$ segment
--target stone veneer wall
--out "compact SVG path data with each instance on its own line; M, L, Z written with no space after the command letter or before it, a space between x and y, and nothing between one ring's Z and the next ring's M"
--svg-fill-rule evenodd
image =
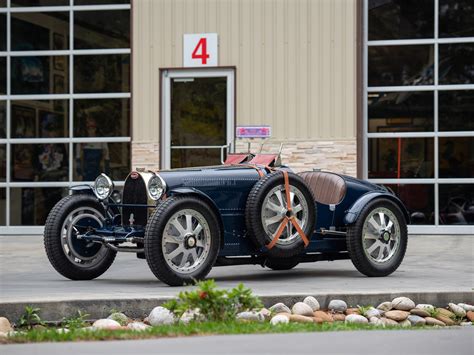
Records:
M329 140L307 141L285 141L282 150L282 163L288 165L297 172L308 170L315 168L331 171L348 175L356 176L357 166L357 148L355 139L348 140ZM159 142L132 142L132 169L141 168L148 170L159 170ZM263 153L274 153L278 152L281 142L277 141L273 141L264 143ZM247 152L247 145L246 141L237 141L236 152ZM251 145L251 152L258 152L260 149L261 140L255 140Z

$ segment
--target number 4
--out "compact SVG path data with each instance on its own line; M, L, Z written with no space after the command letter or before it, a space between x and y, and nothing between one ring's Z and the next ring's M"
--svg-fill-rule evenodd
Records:
M192 58L195 59L201 59L201 63L203 64L207 64L207 59L209 58L209 54L207 52L207 39L205 38L201 38L192 53ZM197 52L200 51L200 54Z

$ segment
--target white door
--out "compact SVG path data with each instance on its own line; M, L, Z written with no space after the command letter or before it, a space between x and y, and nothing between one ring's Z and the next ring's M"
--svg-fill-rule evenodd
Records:
M173 168L212 165L219 165L223 157L223 146L232 145L234 138L234 103L234 69L179 69L177 70L163 70L162 75L162 100L161 167L166 169Z

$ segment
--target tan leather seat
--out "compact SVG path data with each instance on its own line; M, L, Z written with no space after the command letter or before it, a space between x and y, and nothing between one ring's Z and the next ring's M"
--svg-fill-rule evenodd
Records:
M309 172L303 172L299 174L305 181L313 193L316 201L323 204L337 204L341 202L345 195L346 191L346 184L343 178L336 174L327 172L311 171Z

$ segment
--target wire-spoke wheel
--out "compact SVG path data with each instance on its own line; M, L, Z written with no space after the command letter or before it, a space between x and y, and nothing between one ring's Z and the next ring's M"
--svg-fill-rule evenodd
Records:
M359 217L355 224L348 228L347 239L347 245L352 260L357 269L364 274L368 276L385 276L390 274L396 270L401 263L405 255L407 244L407 225L403 214L398 206L392 201L385 199L378 199L371 202L360 212Z
M220 243L220 228L217 218L212 210L205 202L198 198L190 196L169 197L164 203L159 205L149 220L146 228L145 239L145 254L149 267L158 279L172 286L179 286L205 278L211 269L217 257Z

